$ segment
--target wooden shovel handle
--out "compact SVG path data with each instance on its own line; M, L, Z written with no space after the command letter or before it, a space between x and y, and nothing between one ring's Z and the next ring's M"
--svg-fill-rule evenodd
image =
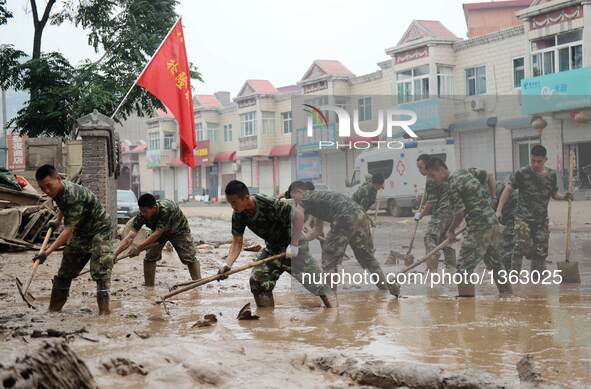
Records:
M424 256L423 258L411 265L401 271L401 273L405 273L415 268L429 259L431 256L447 246L452 243L447 239L441 243L431 251ZM456 237L465 231L465 227L455 233Z
M37 271L40 265L41 264L39 259L37 259L34 263L32 272L28 280L23 293L25 296L27 293L33 278ZM53 230L50 226L48 229L41 247L38 253L39 254L43 253L45 250L51 236L53 232Z
M256 261L234 268L227 272L223 274L216 274L193 282L162 297L161 302L167 299L176 295L195 288L220 279L222 277L226 277L233 274L246 270L253 267L285 257L285 252L277 255L272 256Z
M568 201L567 216L567 220L565 228L565 260L568 264L570 258L571 250L571 243L572 221L572 201L570 198ZM573 149L571 149L569 155L568 183L568 192L573 193L573 180L574 166L576 162L576 157L575 153Z
M416 237L416 234L418 229L419 221L416 221L415 224L408 251L407 250L406 256L409 256L412 251ZM426 197L426 189L425 187L425 191L422 196L420 205L419 206L419 211L421 211L424 205Z

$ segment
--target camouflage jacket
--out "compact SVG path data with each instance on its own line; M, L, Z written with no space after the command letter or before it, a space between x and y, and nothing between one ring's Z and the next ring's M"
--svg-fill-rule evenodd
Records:
M170 234L190 232L190 230L187 219L177 204L173 201L165 199L157 201L158 210L155 216L152 220L147 220L140 214L134 217L133 227L135 231L139 231L144 224L149 228L154 231L158 229L163 231L166 234Z
M558 192L557 179L557 174L555 170L549 168L545 168L545 174L541 175L536 174L530 166L526 166L516 171L510 178L510 183L513 189L519 191L519 200L516 215L522 219L529 222L544 223L548 218L548 206L550 198Z
M478 179L467 170L461 169L451 173L448 180L450 204L453 214L464 212L466 222L469 228L482 229L489 228L497 224L495 213L490 204L490 196Z
M486 170L482 169L474 168L468 168L467 171L475 177L485 188L488 192L488 173Z
M360 205L363 210L367 212L369 209L376 201L377 194L378 190L373 186L371 182L366 182L357 189L353 195L352 198L356 203Z
M63 182L64 190L62 194L56 201L57 205L64 217L64 224L66 227L75 226L74 235L81 238L89 238L99 233L106 233L110 234L112 230L111 221L108 215L96 196L90 189L70 181L64 180Z
M439 218L449 218L451 215L449 200L448 183L438 184L428 178L426 185L425 191L426 199L425 206L431 204L431 213L432 217Z
M247 226L254 233L265 241L268 248L274 250L283 250L291 243L291 231L292 205L287 201L274 199L262 194L257 194L252 196L256 204L256 208L255 215L251 217L244 212L238 213L234 212L232 218L232 235L237 236L242 236Z
M516 212L518 204L518 191L514 190L511 194L508 201L505 205L500 222L504 225L512 224L514 221L515 212ZM496 195L499 200L505 187L505 185L501 183L496 183Z
M314 216L323 221L332 222L341 217L356 212L363 211L359 205L354 201L352 199L341 193L333 191L311 191L305 193L302 202L302 206L307 214Z

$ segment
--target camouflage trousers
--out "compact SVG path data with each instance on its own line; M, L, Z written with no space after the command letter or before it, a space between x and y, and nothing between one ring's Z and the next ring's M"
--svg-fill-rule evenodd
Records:
M343 259L347 246L350 245L354 253L356 259L362 268L366 269L371 272L381 272L381 268L374 255L375 250L372 237L369 217L362 211L356 211L343 216L335 220L332 224L331 229L327 235L323 246L322 255L322 269L326 272L335 272Z
M448 230L450 220L447 218L443 218L435 216L431 216L424 239L425 249L427 253L431 251L440 244L447 239L447 228ZM442 249L446 268L456 267L456 252L454 248L449 246ZM438 262L441 253L439 252L430 257L426 262L427 268L432 272L436 272L438 268Z
M255 295L266 292L271 292L274 288L281 275L285 272L289 273L294 278L301 283L305 279L304 274L310 274L313 281L315 273L318 280L321 274L321 270L316 261L311 257L307 241L301 241L298 254L295 258L291 259L285 258L279 259L254 267L249 280L251 292ZM326 295L325 286L319 283L305 282L303 285L308 291L316 295ZM264 259L279 254L286 250L276 250L266 247L258 255L256 260Z
M508 272L512 269L512 261L514 245L515 233L515 229L514 222L512 221L505 224L502 234L502 240L500 248L500 259L503 265Z
M548 220L541 223L531 222L522 219L517 216L515 219L515 229L513 253L513 257L512 261L516 264L514 268L518 267L521 268L521 261L523 257L529 258L532 262L532 269L536 268L540 270L545 269L545 261L548 255L549 241L549 234Z
M147 262L155 262L161 260L162 256L162 250L167 242L170 241L180 259L183 264L189 264L197 262L196 255L196 251L192 237L192 235L188 232L179 232L181 233L176 233L164 235L160 238L155 246L147 250L144 261Z
M83 238L74 235L64 249L61 264L57 274L57 279L68 288L72 279L76 278L90 260L90 275L94 281L108 282L110 281L113 264L114 256L111 230L100 232L91 237Z
M500 251L501 225L496 225L489 228L479 228L477 229L468 227L464 234L465 236L460 252L457 267L458 272L465 272L472 273L480 262L484 261L486 268L497 272L503 268L500 259Z

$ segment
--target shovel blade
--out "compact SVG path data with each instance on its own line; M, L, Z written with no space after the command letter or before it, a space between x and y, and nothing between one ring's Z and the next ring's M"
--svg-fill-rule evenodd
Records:
M22 285L22 283L18 279L17 277L16 282L17 288L23 300L30 308L35 309L37 309L27 297L24 292Z
M567 284L580 284L581 282L578 262L567 261L569 262L563 261L565 262L557 262L557 267L560 272L562 276L562 282L560 283Z
M19 285L21 290L25 291L24 290L24 286L21 280L17 277L15 277L17 285ZM28 300L33 301L37 300L36 299L31 293L27 291L26 295Z

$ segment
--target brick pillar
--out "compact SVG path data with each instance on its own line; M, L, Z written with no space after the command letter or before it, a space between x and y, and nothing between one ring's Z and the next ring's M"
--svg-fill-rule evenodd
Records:
M117 212L116 197L117 179L119 175L119 146L118 137L114 130L114 122L111 118L96 111L77 119L79 134L82 139L82 178L81 183L95 193L111 218L115 233L117 224Z

